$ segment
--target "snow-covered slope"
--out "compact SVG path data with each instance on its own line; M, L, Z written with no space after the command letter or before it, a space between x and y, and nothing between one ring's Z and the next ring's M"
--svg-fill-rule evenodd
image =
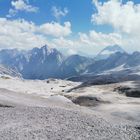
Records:
M66 105L73 105L73 103L77 104L92 107L90 108L98 111L104 116L108 115L115 116L116 112L118 117L117 120L119 119L121 120L125 118L126 119L130 116L132 121L139 121L140 110L139 107L140 102L139 98L133 98L128 97L123 94L119 94L115 89L121 86L124 87L128 87L134 89L138 89L140 85L140 83L136 82L126 82L113 84L99 85L95 85L79 86L83 83L76 82L72 82L64 80L60 80L52 79L42 81L38 80L32 80L10 79L6 79L0 78L0 104L15 106L24 106L45 107L49 105L54 106L60 105L64 108L69 106ZM122 115L125 110L126 115ZM75 107L76 106L71 107L74 109ZM70 92L70 89L74 89L72 90ZM75 87L79 87L80 88L75 88ZM105 114L104 110L106 110ZM77 99L77 101L74 100ZM79 104L78 102L79 99ZM131 112L130 110L131 107Z
M65 81L61 80L54 79L42 80L31 80L15 79L5 79L5 80L1 78L0 79L0 89L7 89L14 92L27 94L28 96L28 94L32 95L34 94L39 96L42 97L46 98L52 95L59 95L57 94L65 91L66 91L71 88L75 86L77 86L81 83L77 82L72 82L64 80Z
M10 68L8 68L2 65L0 65L0 77L4 77L2 78L6 77L4 78L8 77L6 78L10 77L8 78L13 77L21 77L21 75L17 72L14 70Z

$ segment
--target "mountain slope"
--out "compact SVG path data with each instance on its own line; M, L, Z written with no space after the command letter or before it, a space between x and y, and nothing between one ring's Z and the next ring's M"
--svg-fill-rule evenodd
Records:
M103 84L114 83L122 81L135 80L140 80L140 52L134 52L133 54L121 53L117 52L117 53L112 55L108 58L104 60L102 60L96 61L87 67L87 72L86 74L75 77L68 78L70 79L68 80L76 81L80 81L85 82L89 84L89 83L96 84Z
M122 53L126 53L125 52L120 46L116 45L112 46L109 46L102 50L95 58L97 60L107 59L109 57L114 54L118 52Z
M90 58L85 57L78 55L72 55L67 58L63 58L65 57L58 51L56 49L50 48L46 45L40 48L33 48L32 50L26 51L19 51L15 49L11 50L1 50L0 53L0 63L4 65L13 69L14 69L22 74L23 78L28 79L39 79L56 78L60 78L62 79L78 76L82 77L78 79L80 79L87 76L88 75L93 76L101 74L112 74L117 73L116 76L118 76L118 72L120 74L124 74L139 73L140 59L140 52L134 52L133 54L129 54L125 52L118 46L108 47L101 52L108 50L112 52L108 58L99 60L94 60ZM120 52L116 52L116 50L120 50Z
M103 60L96 61L87 67L89 73L93 72L95 73L99 73L105 70L108 70L124 64L125 64L130 56L128 56L130 55L126 53L122 53L118 52L112 55L108 58Z
M58 73L59 67L61 64L63 60L63 55L55 49L52 49L46 46L43 46L43 47L39 49L40 48L35 48L28 52L29 58L29 62L26 64L25 65L23 71L22 69L22 73L24 77L24 78L29 79L39 79L54 78L58 76Z
M2 65L0 65L0 77L21 77L21 75L16 71L12 69L5 67Z
M26 51L19 51L14 49L12 50L1 50L0 53L0 63L12 68L16 69L22 74L23 78L30 79L44 79L52 77L56 77L58 69L61 64L63 60L63 58L62 54L55 49L50 48L46 45L40 48L33 48L32 50Z
M86 68L93 60L89 58L78 55L73 55L71 56L66 59L65 59L60 67L60 73L62 78L67 78L69 77L78 75L83 73L84 71L85 73Z
M93 60L89 58L77 55L68 56L70 57L64 59L64 56L58 51L56 49L50 48L46 45L40 48L33 48L32 50L26 51L19 51L15 49L11 50L1 50L0 53L0 63L7 66L17 70L18 71L22 74L23 78L28 79L38 79L57 78L62 78L62 79L78 75L84 72L86 68Z

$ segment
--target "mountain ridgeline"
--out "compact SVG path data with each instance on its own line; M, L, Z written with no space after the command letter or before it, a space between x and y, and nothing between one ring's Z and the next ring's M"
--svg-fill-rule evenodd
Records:
M9 49L1 50L0 53L0 62L1 64L9 67L16 70L21 73L23 78L28 79L39 79L56 78L60 78L62 79L67 78L73 76L77 76L83 72L85 72L84 71L88 64L92 62L92 59L77 55L73 55L67 58L66 58L58 51L56 49L50 48L46 45L40 48L33 48L32 50L26 51L20 51L16 49Z
M79 77L77 78L80 82L80 79L88 76L89 77L107 72L114 73L114 71L118 73L118 70L121 74L121 72L125 73L126 70L130 74L139 72L140 60L140 52L134 52L133 54L129 54L125 52L122 48L116 45L114 46L110 46L101 51L94 59L78 55L72 55L66 58L58 50L51 48L50 48L46 45L40 48L33 48L32 50L26 51L20 51L16 49L5 49L0 51L0 64L4 65L19 72L22 76L23 78L28 79L39 79L44 80L42 79L52 78L71 79L71 77ZM120 71L116 68L121 68Z
M112 46L109 46L105 48L101 51L100 50L99 54L96 54L98 55L94 58L97 60L106 59L110 57L112 55L118 52L123 53L125 53L125 49L124 51L120 46L116 45Z

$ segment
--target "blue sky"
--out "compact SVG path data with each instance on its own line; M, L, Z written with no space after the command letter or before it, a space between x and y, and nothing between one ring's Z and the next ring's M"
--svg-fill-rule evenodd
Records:
M69 12L65 17L61 18L61 22L63 23L65 21L69 21L71 22L73 26L72 27L74 32L84 31L84 32L89 30L93 28L93 26L90 21L91 17L92 14L95 9L93 5L91 3L93 2L90 0L30 0L30 4L35 6L38 7L39 7L39 11L36 13L19 12L16 16L15 16L10 19L22 18L26 19L26 20L35 22L37 24L41 24L45 22L47 22L56 21L55 17L52 14L52 7L55 6L59 8L63 9L66 7L69 11ZM11 7L11 0L0 0L0 5L1 9L0 14L2 17L5 17ZM80 6L79 4L80 2Z
M93 29L98 30L96 31L108 32L109 29L105 26L99 27L95 25L94 25L90 22L91 16L94 13L92 12L96 12L96 7L92 4L92 0L29 0L31 5L33 5L37 7L39 7L39 11L36 13L19 12L16 16L12 17L11 19L23 18L29 21L32 21L36 23L37 24L41 24L45 22L49 22L54 21L56 20L54 16L52 14L52 7L55 6L62 9L66 7L67 9L68 7L69 12L66 17L61 18L61 22L63 23L65 21L69 21L72 23L73 31L76 32L85 32L90 30ZM5 17L5 16L8 12L8 11L11 7L11 0L0 0L0 13L1 17ZM139 0L133 0L134 3L139 3ZM100 2L104 2L107 0L100 0ZM124 3L128 1L129 0L123 0Z
M129 9L133 8L134 12L132 10L132 15L129 13L134 20L140 13L140 11L137 11L135 7L139 7L140 3L139 0L130 1L133 3L133 7L127 0L118 1L120 0L108 0L110 1L102 0L99 1L95 0L0 0L0 19L6 19L5 24L5 30L7 30L12 26L17 24L16 22L20 22L18 24L22 24L21 19L28 23L28 27L31 22L35 24L35 28L41 28L42 32L38 30L34 32L30 30L30 31L26 29L24 32L30 33L30 38L40 38L40 36L34 36L37 35L41 35L41 40L39 41L43 44L46 38L46 42L54 47L58 47L56 46L62 44L60 42L67 45L61 45L63 46L57 49L69 50L72 52L79 52L83 51L89 54L91 53L95 53L99 51L108 45L118 44L124 46L125 49L131 50L131 49L126 40L130 38L135 38L130 42L135 45L134 42L138 42L137 35L130 36L129 32L134 32L134 28L127 29L131 25L124 25L121 20L125 17L129 22L129 18L127 15L127 7L124 11L121 5L128 6ZM47 31L51 24L52 28L55 25L53 24L62 26L58 30L62 29L62 31L55 36L55 31L51 30L48 34ZM118 21L112 21L110 14L115 10L110 8L115 6L116 10L118 13ZM16 46L14 47L22 48L22 42L18 42L19 38L17 41L20 47ZM0 47L8 47L8 45L3 43L4 44L0 44ZM37 43L32 46L37 48L38 43ZM133 50L140 50L135 46ZM93 22L93 16L97 18ZM101 42L100 38L103 39L103 43L99 43ZM139 21L135 21L136 24L139 24ZM65 26L65 22L68 22L68 25ZM20 34L23 38L23 34L21 31ZM120 3L120 8L116 5ZM119 20L120 24L116 25L116 24ZM8 41L10 39L5 35ZM119 38L125 38L120 41ZM109 8L104 5L108 4ZM43 26L47 24L47 28ZM57 27L53 29L57 31ZM26 43L30 43L27 39ZM54 11L59 13L61 14L54 13ZM82 48L82 41L84 42ZM103 14L103 12L109 14ZM104 41L108 39L108 42ZM122 12L122 17L120 16ZM31 46L29 44L29 49ZM21 29L21 26L18 28ZM97 1L97 5L95 4ZM107 10L110 9L110 11Z

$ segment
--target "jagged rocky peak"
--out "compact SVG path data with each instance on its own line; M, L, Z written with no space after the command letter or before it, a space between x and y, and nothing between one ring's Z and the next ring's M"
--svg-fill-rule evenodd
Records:
M55 50L47 45L44 45L44 46L40 48L45 56L46 53L48 55L50 54Z
M61 54L58 50L47 45L45 45L40 48L42 50L43 54L48 54L46 55L55 54Z
M29 52L35 55L38 54L42 54L43 56L47 56L56 52L58 52L56 49L52 48L47 45L42 46L41 48L37 48L37 47L34 48Z

